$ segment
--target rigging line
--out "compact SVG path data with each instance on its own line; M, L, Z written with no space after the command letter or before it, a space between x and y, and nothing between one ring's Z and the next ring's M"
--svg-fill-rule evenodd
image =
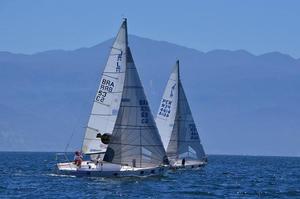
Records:
M76 130L76 126L74 124L74 127L73 127L71 135L66 146L64 150L64 153L66 153L69 147L74 135ZM76 124L78 124L80 122L81 116L80 114L79 117L77 119Z
M71 135L65 148L64 152L66 153L68 149L73 138L76 131L76 127L77 129L76 125L74 125ZM81 114L80 114L77 120L76 124L78 124L80 122L81 118Z
M99 87L93 87L89 92L87 96L90 97L86 99L95 99L95 92L97 96L98 88ZM96 103L100 103L94 100L89 106L89 112L87 113L91 114L92 113L92 109L94 105L95 101ZM85 131L82 135L81 140L82 140L80 148L82 149L85 137ZM99 77L98 75L93 78L95 78L93 82L100 82L101 80L101 76L99 81ZM93 127L85 126L84 128L85 130L89 129L96 130L98 133L97 129L91 128ZM85 124L88 124L88 120L89 122L90 114L87 118L87 122L86 120ZM97 74L102 74L101 71L102 69L99 68L98 70L99 70ZM80 114L79 117L80 117L84 114ZM105 68L106 64L104 67ZM99 84L94 84L97 85ZM83 107L82 105L81 107Z
M64 150L64 153L66 153L69 148L71 142L73 138L76 131L77 126L75 125L74 124L72 131L71 135ZM80 114L80 112L82 112L82 107L84 106L80 106L81 108L79 111L79 115L77 118L76 122L75 124L79 124L79 123L81 119L82 114ZM90 92L91 94L91 91ZM82 146L81 147L82 149Z

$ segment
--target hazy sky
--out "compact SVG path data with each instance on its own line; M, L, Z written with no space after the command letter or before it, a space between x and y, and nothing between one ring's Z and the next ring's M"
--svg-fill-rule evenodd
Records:
M83 47L92 46L112 37L115 35L124 16L128 18L130 34L153 39L167 41L204 51L215 49L245 49L255 54L259 54L272 51L278 51L289 54L296 58L300 58L300 1L292 0L210 0L203 1L199 0L177 0L153 0L149 1L133 0L116 0L110 1L90 0L86 1L80 0L0 0L0 51L7 51L25 53L32 53L52 49L72 49Z

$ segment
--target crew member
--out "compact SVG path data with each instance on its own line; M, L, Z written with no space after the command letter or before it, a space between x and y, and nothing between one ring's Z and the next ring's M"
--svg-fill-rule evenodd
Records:
M80 167L83 159L83 157L80 151L76 151L75 153L74 160L75 166L76 164L79 168Z
M182 161L182 165L184 168L185 164L185 158L183 158Z

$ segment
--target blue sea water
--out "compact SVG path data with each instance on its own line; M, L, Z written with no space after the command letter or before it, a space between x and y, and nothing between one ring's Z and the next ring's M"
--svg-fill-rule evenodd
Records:
M41 153L1 152L0 173L0 198L300 198L300 158L284 157L230 156L213 155L209 156L209 164L204 168L198 170L170 172L163 177L123 178L107 178L73 177L63 176L55 174L55 153Z

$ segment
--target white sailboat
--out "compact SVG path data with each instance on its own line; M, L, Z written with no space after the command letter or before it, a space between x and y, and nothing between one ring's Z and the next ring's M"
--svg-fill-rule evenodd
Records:
M122 24L113 46L101 79L99 88L95 98L87 129L86 130L82 150L86 154L92 156L91 160L82 162L80 166L76 166L74 162L58 163L58 170L64 174L99 176L137 176L160 175L164 173L167 169L167 156L158 132L153 116L151 112L137 71L128 45L127 30L127 23L125 18Z
M172 167L179 168L183 167L186 168L193 168L200 167L206 164L207 160L203 147L201 143L197 129L188 103L181 81L180 77L179 66L179 61L177 61L175 66L171 74L164 92L159 109L157 115L156 119L156 123L158 128L171 165Z

